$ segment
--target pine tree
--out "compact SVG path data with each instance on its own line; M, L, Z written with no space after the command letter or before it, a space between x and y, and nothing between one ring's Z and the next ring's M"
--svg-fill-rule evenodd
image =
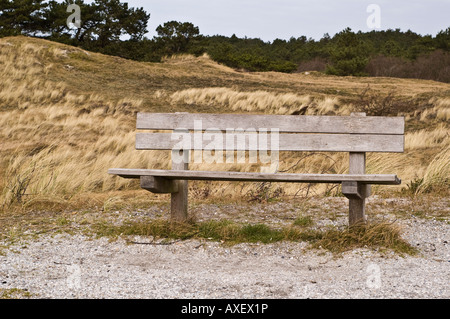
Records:
M44 23L43 14L43 10L46 5L43 0L0 0L0 36L27 35L40 35Z
M330 49L329 53L330 55L331 65L328 65L326 72L329 74L344 76L353 75L358 76L365 75L364 70L369 60L368 57L369 55L368 48L350 28L348 28L337 34L333 39L334 44Z
M158 35L156 38L156 40L164 52L169 55L184 52L186 52L191 41L196 38L199 34L199 28L195 26L191 23L187 22L182 23L177 21L169 21L157 27L156 31Z

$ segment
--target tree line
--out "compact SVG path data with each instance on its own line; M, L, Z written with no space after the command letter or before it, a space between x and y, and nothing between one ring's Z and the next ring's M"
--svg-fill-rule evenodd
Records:
M210 36L202 35L198 27L189 22L169 21L155 28L157 35L150 39L146 37L150 15L142 8L133 8L118 0L96 0L88 4L81 0L70 1L18 0L0 0L0 37L18 35L34 36L80 47L84 49L122 57L138 61L159 62L165 57L182 53L192 54L197 56L207 53L213 60L234 68L249 71L271 71L286 72L319 71L334 75L411 77L450 82L450 27L434 35L421 35L409 30L404 32L399 29L367 32L354 32L349 27L332 36L325 34L319 41L305 36L292 37L288 40L278 39L268 42L255 38L216 35ZM67 9L70 4L78 5L81 12L80 28L68 28L67 23L68 14Z

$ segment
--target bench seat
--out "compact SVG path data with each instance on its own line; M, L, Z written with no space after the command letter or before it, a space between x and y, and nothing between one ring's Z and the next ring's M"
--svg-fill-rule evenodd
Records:
M315 183L331 183L354 182L365 184L400 185L401 181L396 175L390 174L315 174L271 173L236 172L216 171L169 170L143 169L122 169L116 168L107 170L109 174L117 175L123 178L134 178L138 179L142 176L149 176L160 177L171 180L204 180L227 181L255 181L286 182Z

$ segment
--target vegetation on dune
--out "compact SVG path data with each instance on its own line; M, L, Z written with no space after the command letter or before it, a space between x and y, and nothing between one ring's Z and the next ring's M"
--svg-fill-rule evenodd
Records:
M260 39L248 38L228 37L219 35L207 36L201 34L199 28L189 22L169 21L156 28L157 35L151 40L145 37L151 15L142 8L133 8L118 0L109 1L97 0L87 3L82 0L73 1L12 0L0 2L0 36L28 35L60 42L88 50L144 62L159 62L175 54L186 53L198 56L207 53L214 61L236 69L251 71L275 71L289 73L299 71L318 71L341 76L354 75L382 76L429 79L450 83L450 27L434 35L420 35L410 30L402 31L400 29L368 32L353 32L349 27L332 36L326 34L319 40L293 35L289 40L275 39L271 42L265 42ZM78 28L70 29L67 25L67 7L73 3L79 6L83 17Z
M448 85L443 83L413 80L335 77L316 74L242 73L219 65L207 57L182 56L166 59L164 63L141 63L82 50L78 48L43 40L24 37L7 37L0 40L0 76L4 79L0 84L0 146L2 174L0 178L1 200L3 207L14 205L32 208L47 202L60 206L64 203L83 200L110 192L140 189L136 182L110 176L105 172L112 167L149 168L167 168L170 164L168 152L150 151L138 151L134 150L135 116L136 111L236 112L247 112L272 114L343 115L355 111L364 111L371 115L405 116L407 125L405 154L368 154L368 172L397 173L405 183L399 187L374 186L374 192L392 191L407 188L412 193L430 192L436 189L448 192L448 121L450 110ZM315 194L328 195L339 194L339 188L334 185L267 184L262 187L253 183L232 184L219 181L212 186L202 182L192 182L190 191L203 198L212 197L234 196L257 200ZM347 154L282 154L279 169L286 172L316 172L345 173L348 168ZM236 170L251 171L259 169L257 164L192 164L192 169Z

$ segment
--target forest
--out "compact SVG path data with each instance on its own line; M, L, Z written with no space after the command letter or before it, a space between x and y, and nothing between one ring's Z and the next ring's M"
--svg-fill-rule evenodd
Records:
M252 72L271 71L291 73L295 72L316 71L338 76L378 76L427 79L450 83L450 27L433 35L420 35L410 30L404 31L399 29L377 30L369 32L355 32L348 27L332 36L325 34L320 40L294 35L289 40L277 39L267 42L257 38L216 35L202 35L198 27L189 22L169 21L156 27L156 36L148 39L148 21L152 15L141 8L132 8L126 3L119 0L96 0L91 3L86 3L82 0L69 1L19 0L0 0L0 37L22 35L43 38L79 47L88 50L144 62L160 62L165 58L178 54L209 55L214 61L242 71ZM68 18L71 12L67 8L72 4L79 6L81 14L78 27L68 27Z

